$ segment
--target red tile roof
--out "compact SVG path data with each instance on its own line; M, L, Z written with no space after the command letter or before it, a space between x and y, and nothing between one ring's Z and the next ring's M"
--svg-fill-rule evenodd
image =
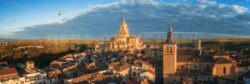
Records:
M218 64L224 64L231 63L233 62L229 60L221 57L222 58L218 58L215 63Z
M155 72L152 70L148 70L149 73L153 75L155 75Z
M7 65L9 64L5 61L1 61L3 62L0 62L0 65Z
M139 84L139 82L135 79L130 79L132 80L128 80L128 84Z
M9 69L4 69L0 70L0 76L11 74L17 74L17 72L15 68L7 68Z

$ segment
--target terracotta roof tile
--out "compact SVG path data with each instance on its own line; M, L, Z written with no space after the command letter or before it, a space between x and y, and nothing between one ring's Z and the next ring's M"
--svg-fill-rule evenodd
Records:
M9 64L5 61L1 61L3 62L0 62L0 65L7 65Z
M230 60L226 59L221 57L222 58L218 58L215 63L217 64L221 64L232 63Z
M7 68L9 69L4 69L0 70L0 76L11 74L16 74L17 72L15 68Z

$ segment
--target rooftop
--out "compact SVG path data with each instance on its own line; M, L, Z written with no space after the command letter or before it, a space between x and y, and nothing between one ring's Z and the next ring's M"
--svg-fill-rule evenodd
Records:
M25 69L25 73L27 74L40 73L42 74L45 73L45 72L39 69L34 68L32 69Z
M0 72L0 76L8 75L13 74L17 74L17 72L15 68L9 68L7 69L1 69Z
M215 62L215 64L224 64L231 63L233 62L229 60L222 57L218 58Z
M177 58L177 62L192 62L194 57L193 55L178 55Z
M111 65L109 66L111 66L113 70L117 71L121 71L125 70L129 68L129 65L127 64L123 64L118 61L119 62L115 62L111 63Z
M220 51L215 52L214 56L222 56L229 55L231 53L228 51L218 50Z
M0 62L0 65L7 65L9 64L5 61L1 61L3 62Z
M75 78L71 79L72 83L81 83L85 81L85 82L90 80L94 82L96 81L100 81L110 77L113 75L111 74L104 74L96 73L92 73L90 74L82 75L82 76Z
M47 76L48 78L52 78L57 76L61 74L62 73L61 70L57 69L53 70L49 72L48 72Z
M212 76L212 74L210 73L204 72L197 70L177 70L176 75L185 76Z

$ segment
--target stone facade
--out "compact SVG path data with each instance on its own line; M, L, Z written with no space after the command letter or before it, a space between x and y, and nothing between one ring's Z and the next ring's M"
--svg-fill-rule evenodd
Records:
M117 50L125 51L129 51L140 50L144 48L145 47L144 42L140 40L139 36L130 36L127 24L124 18L121 24L118 36L111 38L109 44L109 50L114 51L119 51Z
M213 69L213 73L214 77L215 75L222 76L230 76L234 75L234 71L233 64L230 60L227 60L226 58L220 57L222 58L217 58L217 59L214 65Z
M31 69L35 68L35 65L33 61L27 61L26 64L26 68Z
M171 80L169 76L168 78L168 76L174 75L176 71L177 65L177 45L173 40L173 36L172 38L173 33L171 25L170 24L168 31L166 43L163 46L163 74L164 84L166 84L168 83L166 82Z

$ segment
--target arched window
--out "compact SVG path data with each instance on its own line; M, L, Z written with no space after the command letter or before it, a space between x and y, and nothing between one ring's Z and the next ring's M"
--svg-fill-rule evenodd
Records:
M223 73L226 74L226 67L223 68Z
M172 48L171 46L170 48L170 53L172 54L173 53Z
M169 53L169 49L167 45L166 49L166 53Z

